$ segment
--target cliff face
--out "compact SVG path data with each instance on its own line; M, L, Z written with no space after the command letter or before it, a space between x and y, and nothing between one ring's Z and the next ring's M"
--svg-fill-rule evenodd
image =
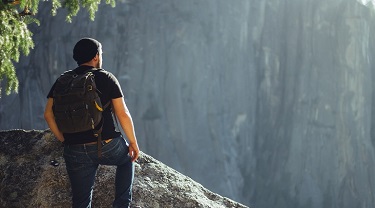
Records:
M355 0L290 0L286 1L270 0L251 1L247 0L230 1L224 0L153 0L129 0L119 4L113 9L103 5L94 22L89 21L86 13L82 12L71 24L65 23L63 14L50 18L48 6L43 7L38 15L42 26L33 28L36 46L29 57L22 58L17 70L21 85L19 94L1 98L0 107L0 129L22 128L27 129L46 129L42 116L46 95L54 80L66 69L75 67L71 53L74 43L83 36L92 36L101 41L104 47L104 67L118 76L132 114L142 150L181 172L193 178L214 191L248 205L285 208L296 207L375 207L375 201L372 191L375 186L373 178L375 174L374 123L375 111L371 104L375 102L373 86L374 46L374 10Z
M33 131L13 130L11 131L0 131L0 141L4 144L0 146L0 167L2 171L0 174L1 185L0 190L0 207L14 207L63 208L71 206L70 187L64 161L62 157L62 147L52 135L49 131ZM163 207L163 208L170 207L218 207L245 208L245 206L211 192L191 179L181 174L142 152L140 157L135 164L135 178L133 192L133 200L132 207L152 208ZM100 166L97 174L97 178L94 193L93 206L106 208L111 207L114 195L114 189L115 167L109 166ZM52 164L51 161L57 161Z

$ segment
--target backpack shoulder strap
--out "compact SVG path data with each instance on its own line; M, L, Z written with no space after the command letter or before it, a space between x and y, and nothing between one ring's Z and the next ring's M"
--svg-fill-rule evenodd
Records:
M75 74L77 73L73 70L68 70L64 72L60 75L63 76L61 75L71 74Z
M103 110L105 110L111 103L111 101L109 101L104 105L103 106Z

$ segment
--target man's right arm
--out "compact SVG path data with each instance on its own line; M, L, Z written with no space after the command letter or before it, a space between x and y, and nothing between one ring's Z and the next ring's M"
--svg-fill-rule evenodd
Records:
M55 120L52 108L53 104L53 98L48 98L47 103L45 108L44 117L49 127L55 136L59 141L64 142L64 138L62 132L59 130Z

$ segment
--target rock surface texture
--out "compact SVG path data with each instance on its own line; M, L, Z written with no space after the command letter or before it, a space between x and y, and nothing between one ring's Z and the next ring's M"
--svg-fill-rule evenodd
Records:
M71 52L75 41L84 36L91 36L101 41L104 47L103 66L118 77L134 120L141 150L217 193L247 205L262 208L375 208L375 87L375 37L375 10L363 0L123 0L119 0L115 9L103 4L92 23L88 18L87 12L81 11L71 24L66 23L63 9L55 18L50 16L49 1L43 3L38 15L41 22L41 27L33 27L35 48L28 57L23 57L17 67L17 74L20 78L20 93L0 98L0 128L5 130L17 128L28 129L47 129L43 115L46 94L57 77L65 70L75 67Z
M49 131L34 131L12 130L10 131L0 131L0 140L3 145L0 145L0 179L1 183L0 190L0 207L4 207L24 208L28 207L49 208L64 208L71 207L70 191L70 187L64 161L62 157L62 147L52 135ZM145 154L142 152L140 157L137 161L135 166L136 170L133 192L133 200L132 207L153 208L194 207L218 207L245 208L245 206L226 198L220 196L208 190L198 183ZM111 207L114 194L114 185L115 167L109 166L100 166L97 174L97 178L94 193L93 206L105 208ZM52 160L59 163L51 163Z

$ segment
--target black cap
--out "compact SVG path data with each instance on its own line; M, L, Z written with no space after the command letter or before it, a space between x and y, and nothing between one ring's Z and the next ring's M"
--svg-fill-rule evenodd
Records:
M82 39L78 41L74 47L73 52L73 57L79 66L80 65L89 61L94 58L97 53L101 50L101 43L98 41L92 38L82 38Z

